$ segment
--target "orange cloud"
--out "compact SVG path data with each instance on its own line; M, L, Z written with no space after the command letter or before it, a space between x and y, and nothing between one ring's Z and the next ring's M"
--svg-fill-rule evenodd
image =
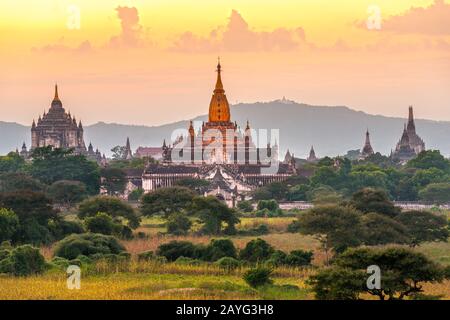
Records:
M269 32L260 32L252 30L240 14L236 10L232 10L228 23L225 27L219 27L211 32L207 38L197 36L190 32L183 33L176 41L172 48L174 51L193 52L226 51L234 52L249 51L288 51L297 49L303 44L305 44L305 32L301 27L294 29L279 28Z
M401 15L391 16L382 22L381 31L388 31L396 33L407 34L443 35L450 35L450 4L446 4L444 0L437 0L430 6L425 8L417 7L413 7ZM358 24L365 27L365 23Z
M137 8L133 7L122 7L120 6L115 9L117 11L117 15L121 22L121 34L116 36L112 37L109 44L114 47L140 47L143 43L143 29L139 22L139 14Z

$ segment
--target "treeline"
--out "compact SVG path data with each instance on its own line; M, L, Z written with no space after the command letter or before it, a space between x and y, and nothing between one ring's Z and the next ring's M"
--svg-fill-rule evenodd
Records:
M367 187L385 190L390 199L397 201L421 201L434 204L450 203L450 161L442 156L438 150L423 151L423 152L403 166L378 153L360 161L352 161L346 158L324 158L315 164L304 164L300 166L300 176L293 177L284 182L270 184L255 191L254 195L255 199L271 199L293 201L310 201L320 203L335 202L343 198L347 198L360 189Z

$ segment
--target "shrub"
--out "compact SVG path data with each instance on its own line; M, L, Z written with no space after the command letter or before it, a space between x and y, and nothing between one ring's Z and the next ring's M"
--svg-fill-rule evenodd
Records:
M270 278L272 271L271 269L263 267L259 267L254 269L249 270L244 274L243 278L248 285L254 288L257 288L265 285L269 285L273 283L273 282Z
M169 216L167 224L167 232L171 234L178 235L184 235L188 232L192 225L192 223L186 215L182 213L174 213Z
M280 250L276 250L270 257L268 261L267 259L267 264L273 266L280 266L286 264L287 254Z
M19 226L19 220L16 214L12 211L7 209L1 208L0 209L0 242L8 240L11 240L12 237L17 230Z
M25 276L42 273L45 269L46 265L44 257L40 254L39 249L35 248L30 245L24 245L16 248L10 251L7 257L0 261L0 273L8 273L12 274L16 276Z
M192 243L187 241L172 241L165 244L160 245L157 250L157 255L165 257L169 261L174 261L180 257L197 258L201 253L201 249Z
M223 257L221 258L214 263L221 268L226 270L229 271L236 269L241 265L240 261L234 258L230 257Z
M208 261L216 261L224 257L228 257L235 258L237 257L237 251L232 241L228 239L213 239L210 243L206 248L202 258Z
M258 238L247 243L245 248L241 250L240 255L241 259L252 263L261 262L268 259L274 252L273 247L265 241L259 238Z
M87 230L93 233L98 233L106 235L110 235L113 234L113 233L115 226L113 221L111 217L107 214L103 212L99 212L94 216L85 218L85 222Z
M80 255L84 255L90 257L95 254L118 254L126 250L117 240L117 239L111 236L93 233L86 233L84 234L74 234L67 237L57 243L55 249L55 256L58 256L69 259L75 259Z
M255 235L264 235L269 233L269 227L265 224L261 224L251 230L251 233Z
M295 250L290 252L290 254L286 257L285 264L292 266L306 266L311 265L312 258L313 256L313 252L311 251Z
M144 251L146 252L142 252L138 254L137 253L138 261L150 261L154 259L155 257L154 252L152 251Z
M252 212L253 210L253 206L251 202L249 201L244 201L246 200L238 202L237 207L240 211L245 212Z
M300 222L297 220L289 224L287 228L287 232L292 233L296 233L300 232Z
M60 240L65 237L72 234L80 234L85 232L83 225L79 222L73 221L57 220L59 221L51 221L48 226L49 230L52 235L54 239Z

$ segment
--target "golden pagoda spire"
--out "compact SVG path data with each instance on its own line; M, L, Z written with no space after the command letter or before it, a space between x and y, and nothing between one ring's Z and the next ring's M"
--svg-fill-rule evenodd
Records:
M226 97L221 78L221 71L222 71L220 62L220 58L219 56L217 67L217 78L215 88L211 100L209 110L209 122L230 122L230 113L229 104Z
M59 100L58 93L58 86L56 82L55 85L55 93L54 100Z

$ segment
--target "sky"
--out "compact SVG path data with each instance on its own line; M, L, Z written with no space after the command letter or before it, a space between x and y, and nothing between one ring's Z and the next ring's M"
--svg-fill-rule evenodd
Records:
M55 82L59 84L59 95L66 109L87 125L100 121L142 125L155 125L192 118L207 112L216 76L217 56L221 58L223 83L230 103L268 101L284 98L314 105L343 105L372 114L406 117L407 107L413 104L417 118L450 121L450 0L342 0L338 1L312 0L123 0L98 1L86 0L0 0L0 121L12 121L28 125L50 106Z

